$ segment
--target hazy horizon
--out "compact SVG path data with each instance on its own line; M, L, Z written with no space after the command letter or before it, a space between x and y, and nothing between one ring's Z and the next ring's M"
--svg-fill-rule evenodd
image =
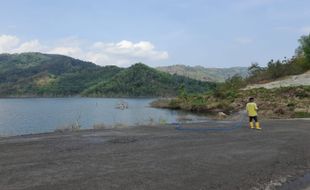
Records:
M293 56L301 35L310 34L310 12L309 8L310 2L305 0L296 1L284 0L237 0L233 1L223 0L217 1L205 0L194 0L189 2L184 0L164 0L103 1L95 0L90 2L81 0L53 1L45 1L27 0L21 1L13 0L1 2L0 15L0 53L40 52L45 53L60 54L102 65L116 65L122 67L127 67L138 62L142 62L153 67L174 65L201 66L208 68L249 67L252 62L257 62L263 67L270 59L280 59Z

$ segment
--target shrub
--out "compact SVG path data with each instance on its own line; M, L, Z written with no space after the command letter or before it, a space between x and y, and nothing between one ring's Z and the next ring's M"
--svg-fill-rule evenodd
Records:
M95 124L93 125L93 129L105 129L110 128L108 126L103 123L99 123L101 124Z
M172 99L169 104L169 106L173 109L180 109L180 101L177 99Z

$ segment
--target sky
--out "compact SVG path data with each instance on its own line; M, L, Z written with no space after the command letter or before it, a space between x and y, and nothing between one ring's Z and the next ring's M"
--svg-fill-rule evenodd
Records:
M0 53L40 52L66 55L80 59L93 62L99 65L115 65L123 67L127 67L137 62L142 62L153 67L180 64L192 66L200 65L206 67L229 67L242 66L249 67L254 61L264 67L270 59L280 59L293 56L298 44L300 36L310 34L310 0L304 0L51 0L0 0Z

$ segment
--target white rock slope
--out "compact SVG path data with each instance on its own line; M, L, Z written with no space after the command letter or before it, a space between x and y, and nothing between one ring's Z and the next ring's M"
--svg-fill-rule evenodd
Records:
M310 71L300 75L295 75L287 77L284 79L279 80L275 81L269 83L261 84L250 85L245 88L245 90L249 89L258 88L264 88L269 89L282 87L295 86L306 86L310 85Z

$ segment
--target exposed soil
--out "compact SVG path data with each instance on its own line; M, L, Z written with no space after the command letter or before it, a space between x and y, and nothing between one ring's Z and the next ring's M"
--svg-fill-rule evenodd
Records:
M310 71L307 72L299 75L288 76L285 78L281 79L271 82L264 84L260 84L250 85L245 88L246 89L260 88L264 88L269 89L282 87L297 86L303 85L305 86L309 86L310 84Z

